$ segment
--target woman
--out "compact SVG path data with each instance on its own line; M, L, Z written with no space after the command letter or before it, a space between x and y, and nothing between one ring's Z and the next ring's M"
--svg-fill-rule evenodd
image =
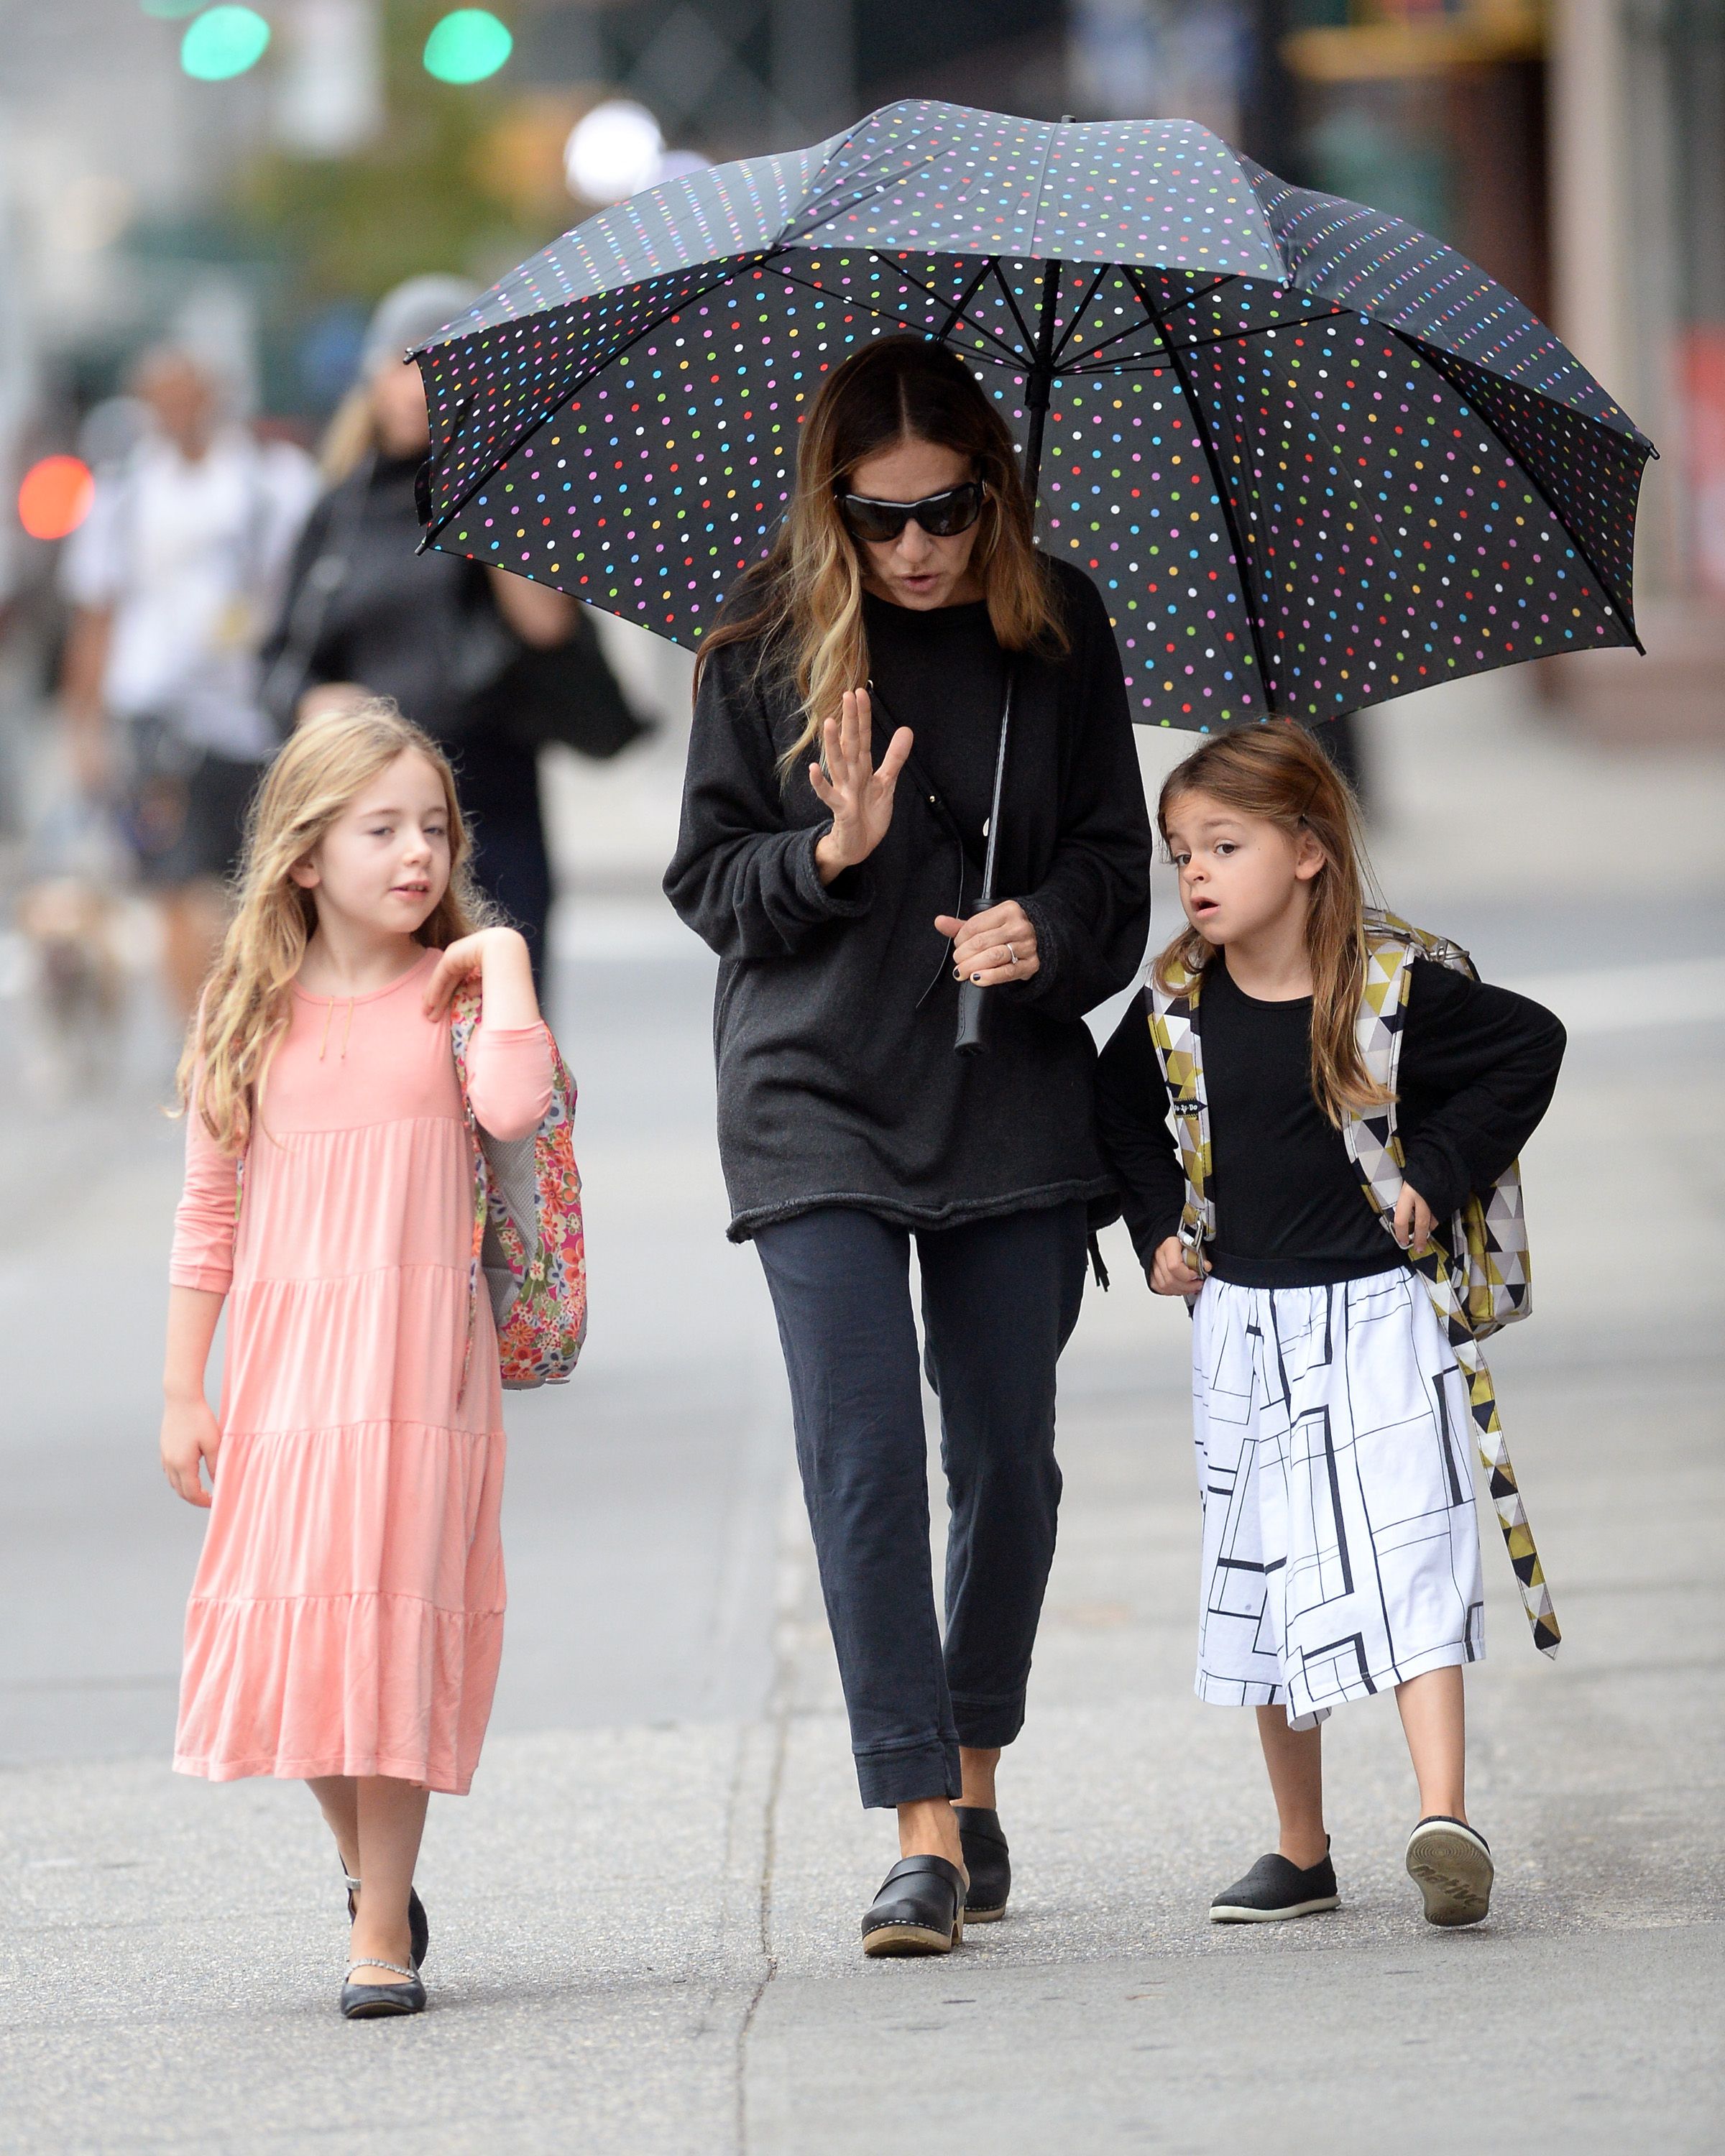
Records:
M472 303L475 289L454 278L420 277L398 288L377 309L362 350L360 381L332 423L323 461L331 488L313 511L295 557L281 623L265 652L267 700L282 725L359 692L388 697L452 755L475 847L474 870L481 889L524 932L539 976L552 889L541 811L536 750L541 739L569 737L564 712L536 721L540 707L593 696L614 705L619 693L575 600L545 587L440 552L418 553L422 535L413 482L429 448L427 406L419 369L401 357ZM619 747L638 726L626 717Z
M792 1392L798 1456L865 1805L897 1808L901 1856L862 1922L867 1953L946 1952L972 1920L1002 1914L1010 1879L993 1791L999 1751L1017 1736L1055 1528L1055 1367L1081 1301L1089 1209L1111 1188L1093 1138L1093 1048L1083 1014L1132 979L1148 932L1150 837L1119 660L1101 599L1085 578L1036 555L1011 437L962 362L940 346L891 336L850 357L824 387L803 428L796 493L772 556L744 579L703 649L679 845L665 883L673 905L721 957L716 1016L720 1143L737 1239L755 1240L775 1303ZM950 1520L944 1650L930 1581L925 1443L907 1258L916 1239L928 1375L940 1398ZM1001 806L997 883L1019 895L975 915L1007 676L1014 680L1012 743ZM957 976L986 988L987 1052L954 1053Z

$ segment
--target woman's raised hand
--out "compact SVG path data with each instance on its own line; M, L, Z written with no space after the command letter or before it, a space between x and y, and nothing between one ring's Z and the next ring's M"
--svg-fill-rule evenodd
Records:
M832 828L816 843L815 862L823 884L829 884L844 870L863 861L874 851L891 825L896 783L911 751L914 737L908 728L896 730L877 772L872 762L872 701L866 689L844 692L839 717L827 719L822 729L823 757L809 768L810 786L833 817Z

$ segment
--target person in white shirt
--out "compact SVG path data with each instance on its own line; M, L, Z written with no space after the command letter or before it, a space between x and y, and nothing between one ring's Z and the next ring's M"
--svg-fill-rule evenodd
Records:
M162 910L167 990L182 1014L193 1009L223 922L223 881L237 859L246 803L276 740L259 699L256 646L275 610L288 557L318 490L314 465L298 449L258 440L228 416L221 382L192 353L161 346L143 357L132 384L151 415L148 433L121 462L99 475L92 511L66 545L61 585L74 609L61 684L74 771L87 790L114 800L143 881Z

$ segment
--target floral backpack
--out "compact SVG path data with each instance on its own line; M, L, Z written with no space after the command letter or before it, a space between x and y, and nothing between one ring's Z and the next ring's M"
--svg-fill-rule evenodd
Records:
M516 1140L502 1141L480 1129L472 1108L468 1084L468 1050L480 1014L480 993L470 984L458 993L451 1009L452 1048L475 1164L468 1333L463 1369L464 1390L474 1339L481 1281L489 1292L497 1333L502 1387L510 1390L567 1382L578 1359L587 1330L587 1295L580 1178L572 1142L577 1088L553 1043L552 1104L535 1133Z
M1487 1194L1474 1194L1423 1249L1406 1254L1409 1264L1424 1281L1450 1348L1467 1381L1479 1453L1536 1645L1554 1656L1561 1636L1500 1423L1492 1381L1478 1343L1503 1326L1529 1314L1531 1273L1518 1163L1512 1163ZM1181 971L1168 985L1151 971L1151 1034L1168 1095L1188 1193L1178 1235L1199 1270L1203 1246L1215 1233L1209 1120L1203 1075L1199 1010L1203 970ZM1368 909L1365 917L1367 973L1355 1034L1368 1071L1382 1086L1395 1088L1413 961L1420 956L1477 979L1469 955L1450 940L1420 931L1387 912ZM1389 1232L1402 1186L1403 1153L1393 1101L1385 1106L1349 1113L1341 1132L1368 1201Z

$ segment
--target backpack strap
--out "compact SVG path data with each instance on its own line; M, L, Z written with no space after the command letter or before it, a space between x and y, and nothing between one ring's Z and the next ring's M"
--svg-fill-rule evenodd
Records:
M1464 1279L1435 1239L1406 1258L1424 1283L1451 1352L1467 1383L1477 1450L1536 1645L1547 1656L1555 1656L1561 1635L1500 1421L1493 1381L1470 1321ZM1425 933L1389 913L1372 911L1366 916L1366 970L1356 1034L1362 1059L1374 1081L1394 1092L1414 962L1420 956L1476 977L1466 953L1447 939ZM1404 1163L1393 1099L1383 1106L1349 1113L1342 1132L1368 1202L1393 1236L1394 1209L1403 1188Z
M1188 968L1175 961L1166 983L1154 967L1149 978L1151 1004L1149 1024L1153 1044L1168 1091L1187 1191L1178 1234L1193 1271L1202 1276L1204 1244L1214 1239L1216 1219L1214 1203L1209 1191L1212 1167L1210 1127L1203 1072L1199 1013L1203 968Z
M451 1003L449 1016L452 1051L474 1168L467 1318L458 1399L465 1397L476 1335L479 1299L482 1284L482 1251L490 1202L489 1169L470 1097L468 1073L468 1056L472 1036L480 1016L480 998L478 985L469 980L458 989Z

